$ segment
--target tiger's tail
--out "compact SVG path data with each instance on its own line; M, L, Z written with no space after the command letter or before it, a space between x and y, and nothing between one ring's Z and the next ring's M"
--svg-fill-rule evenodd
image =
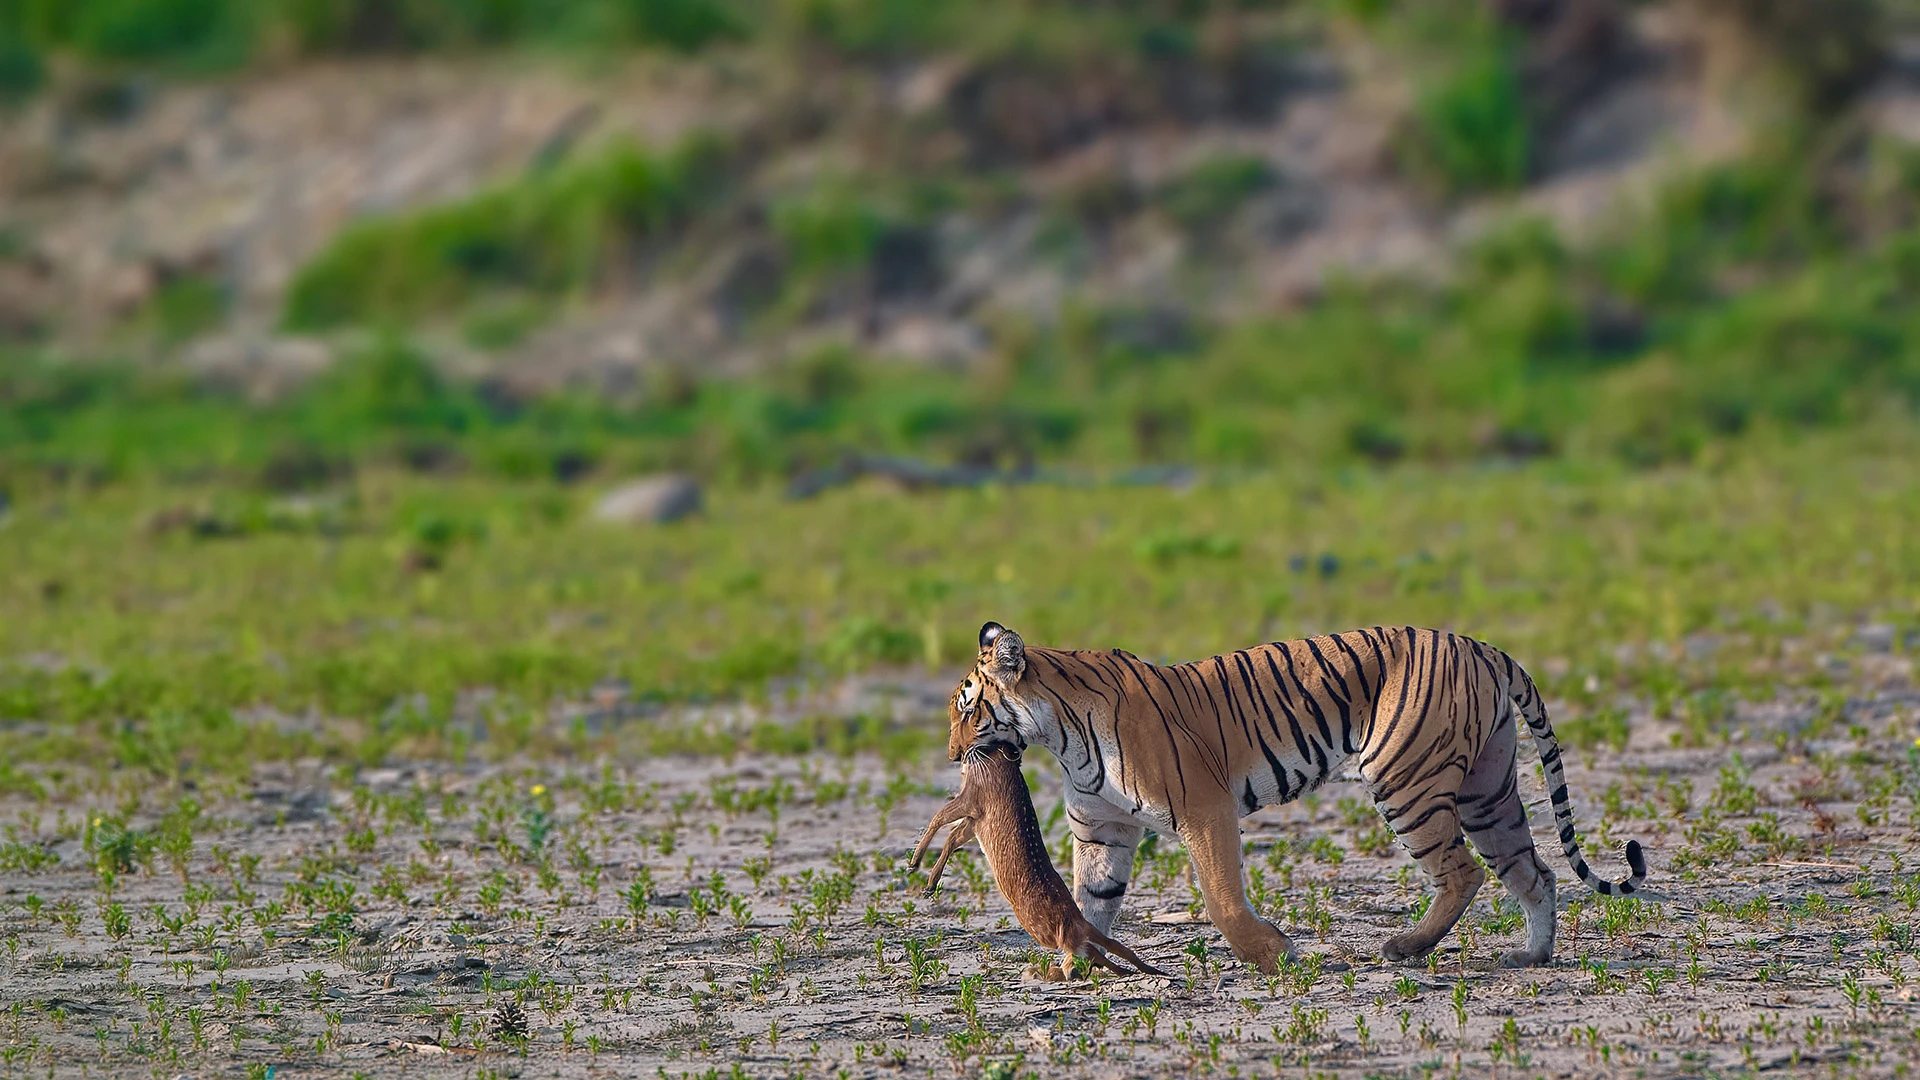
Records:
M1573 811L1566 784L1560 747L1548 718L1544 702L1533 680L1512 658L1507 657L1512 698L1525 720L1539 754L1563 851L1574 874L1593 891L1603 896L1623 896L1633 894L1642 884L1648 870L1639 841L1630 840L1625 844L1624 855L1631 873L1627 880L1611 881L1600 877L1591 870L1579 849Z

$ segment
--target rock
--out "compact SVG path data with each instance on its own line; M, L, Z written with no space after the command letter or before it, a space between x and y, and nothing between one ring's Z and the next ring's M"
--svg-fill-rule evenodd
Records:
M1896 628L1890 624L1878 623L1870 623L1857 628L1853 636L1853 643L1865 651L1876 653L1886 653L1892 651L1896 634Z
M1099 333L1104 345L1128 352L1148 356L1174 356L1191 354L1199 349L1203 343L1201 332L1190 314L1176 307L1161 305L1135 310L1108 311L1100 320Z
M945 488L979 487L989 483L1024 483L1033 479L1032 470L1021 468L1005 471L989 465L961 465L944 466L907 458L854 455L833 466L812 469L802 473L789 482L786 493L789 499L807 499L830 489L866 478L877 478L903 491L913 492Z
M1132 487L1160 486L1180 491L1190 490L1197 481L1197 474L1193 468L1183 465L1145 465L1124 470L1113 477L1111 482L1117 486Z
M280 398L325 371L334 362L333 350L324 342L312 338L277 336L259 332L238 330L202 338L189 345L181 358L185 369L239 389L250 399L263 402Z
M662 524L675 521L698 511L702 505L702 493L698 484L690 478L679 474L663 474L635 481L613 490L603 497L595 508L594 515L599 520L627 524Z
M882 352L925 363L960 366L984 354L989 344L986 336L978 326L965 321L926 315L908 315L895 321L884 331L876 346Z
M413 921L410 915L402 913L395 916L366 927L360 930L360 940L362 944L369 945L397 936Z

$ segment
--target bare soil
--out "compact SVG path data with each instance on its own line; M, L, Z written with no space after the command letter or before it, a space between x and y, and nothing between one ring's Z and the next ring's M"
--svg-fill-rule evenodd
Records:
M1049 983L1027 972L1036 955L976 856L952 866L933 900L903 867L920 829L958 778L936 749L902 765L822 754L636 760L617 753L594 765L422 765L342 774L316 765L265 768L231 790L162 790L122 773L95 780L39 774L45 799L17 789L0 806L10 837L0 905L0 1039L7 1075L321 1076L960 1075L1510 1075L1514 1076L1901 1075L1920 1057L1916 1010L1913 726L1920 701L1903 669L1841 700L1737 706L1710 745L1687 746L1686 725L1635 715L1626 747L1571 750L1570 786L1601 873L1623 873L1616 846L1633 836L1648 847L1654 900L1600 905L1561 866L1531 754L1522 763L1539 839L1561 878L1562 931L1555 965L1517 972L1489 966L1522 935L1517 911L1490 881L1456 934L1427 963L1385 964L1377 946L1412 918L1426 887L1352 784L1247 819L1244 833L1257 896L1310 957L1275 979L1238 966L1199 910L1183 853L1166 837L1141 862L1117 935L1180 976ZM1035 803L1065 867L1056 775L1034 750ZM200 805L191 851L167 846L165 809L184 793ZM114 865L112 816L124 803L136 830L109 896L97 865Z

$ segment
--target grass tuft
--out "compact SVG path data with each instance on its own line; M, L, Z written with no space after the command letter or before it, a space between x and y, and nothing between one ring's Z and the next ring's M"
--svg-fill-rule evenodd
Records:
M324 330L355 323L405 322L448 312L491 292L559 298L636 270L646 252L662 246L712 192L722 154L717 143L697 139L668 154L649 154L629 145L616 146L592 156L455 203L350 227L302 269L288 289L283 321L290 331Z

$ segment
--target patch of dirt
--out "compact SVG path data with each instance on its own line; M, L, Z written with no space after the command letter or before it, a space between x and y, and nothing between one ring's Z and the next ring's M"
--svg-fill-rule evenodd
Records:
M627 752L571 766L411 764L361 770L352 781L317 764L269 767L230 789L151 791L137 775L36 772L7 795L0 993L8 1064L32 1075L234 1075L269 1065L298 1076L749 1075L1166 1075L1179 1072L1428 1075L1687 1076L1726 1072L1892 1074L1920 1056L1913 1025L1920 873L1909 863L1920 818L1914 738L1920 707L1909 658L1873 648L1847 667L1851 698L1738 705L1720 723L1732 738L1688 747L1685 725L1636 714L1624 749L1571 749L1570 787L1598 869L1619 874L1618 844L1635 837L1648 847L1650 899L1600 904L1561 867L1532 755L1522 762L1538 840L1562 882L1558 963L1538 970L1490 970L1491 958L1520 942L1519 915L1492 884L1430 963L1385 964L1378 944L1411 919L1426 890L1355 786L1336 782L1302 803L1260 812L1243 825L1255 901L1310 952L1306 963L1273 979L1236 965L1199 911L1185 855L1165 837L1141 858L1117 934L1178 976L1048 984L1024 974L1034 953L975 855L951 866L938 896L927 900L904 858L957 777L937 752L904 765L823 755L645 759ZM1064 864L1058 782L1043 751L1031 752L1036 807ZM912 684L873 679L843 704L931 713ZM614 686L593 707L617 739L684 718L623 713Z

